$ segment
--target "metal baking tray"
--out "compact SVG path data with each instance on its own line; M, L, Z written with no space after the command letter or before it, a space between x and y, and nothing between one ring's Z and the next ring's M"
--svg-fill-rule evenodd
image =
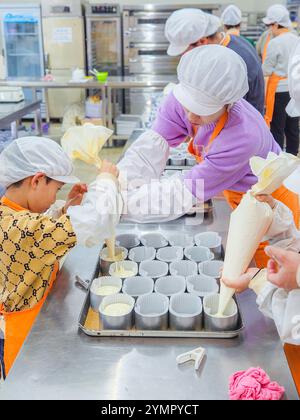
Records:
M86 335L94 337L154 337L177 338L195 338L230 339L238 337L244 328L244 323L240 308L239 303L236 297L234 297L238 307L239 316L237 329L233 331L213 332L203 330L195 331L176 331L168 329L169 330L138 330L134 328L130 330L105 330L101 327L98 314L90 308L90 296L89 289L92 282L83 281L77 277L77 281L87 290L86 297L79 318L79 327ZM100 257L95 271L94 278L101 276L100 267ZM222 253L224 256L224 249Z

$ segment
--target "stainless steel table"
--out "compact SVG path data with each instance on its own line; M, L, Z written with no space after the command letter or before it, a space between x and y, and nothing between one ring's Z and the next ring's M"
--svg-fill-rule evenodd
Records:
M298 397L275 326L272 320L267 319L258 311L253 293L249 291L239 297L240 303L246 326L244 333L238 339L226 340L196 339L96 338L88 337L78 330L77 323L85 292L75 286L75 275L79 274L83 278L92 278L101 247L86 249L76 247L69 256L58 278L53 290L45 304L8 378L0 390L0 399L93 399L97 400L112 399L147 399L208 399L212 400L228 398L228 379L233 372L255 366L260 366L268 372L272 379L277 381L285 387L288 399L298 399ZM214 215L199 226L189 226L185 229L195 232L213 230L220 232L225 241L230 210L224 200L215 200ZM196 373L192 364L187 364L177 367L175 359L177 355L200 346L206 347L207 357L199 371ZM172 231L186 228L182 223L174 221L163 227ZM142 233L148 228L145 224L134 228Z
M24 117L32 112L35 112L35 124L37 131L37 135L42 135L42 130L41 109L40 111L41 101L37 100L32 102L24 101L17 103L0 103L0 129L5 129L9 124L11 127L11 131L12 139L16 139L18 136L18 121Z

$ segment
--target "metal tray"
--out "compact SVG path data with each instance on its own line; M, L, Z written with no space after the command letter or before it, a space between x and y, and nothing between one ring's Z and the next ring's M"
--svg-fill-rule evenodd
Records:
M79 327L86 335L94 337L154 337L177 338L196 338L231 339L239 336L244 328L244 323L243 319L237 298L234 297L238 307L239 316L237 329L233 331L215 332L209 332L204 330L194 331L185 331L163 330L138 330L134 328L130 330L105 330L101 328L98 314L90 308L90 296L89 289L92 282L82 280L77 277L77 281L81 284L87 292L86 295L79 319ZM94 279L100 275L101 275L100 268L100 258L94 274ZM221 251L224 257L224 250Z

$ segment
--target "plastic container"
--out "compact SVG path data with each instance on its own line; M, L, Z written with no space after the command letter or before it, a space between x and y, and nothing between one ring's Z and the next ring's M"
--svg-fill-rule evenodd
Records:
M127 330L132 328L133 324L133 312L135 301L131 296L124 294L116 294L109 296L105 297L102 301L99 308L100 320L102 323L103 329L123 330ZM128 310L125 310L124 313L115 315L107 315L105 312L108 306L113 305L119 305L119 304L123 305L124 304L128 306Z
M178 155L174 155L170 156L170 166L185 166L185 156L180 154L176 154Z
M205 330L210 331L233 331L237 329L238 319L238 309L236 303L232 298L224 314L223 318L214 316L217 314L219 305L219 294L213 294L205 297L203 302L204 314L204 324Z
M101 274L105 276L109 274L109 271L110 267L113 263L113 261L108 261L108 248L103 248L100 253L100 264ZM127 258L128 252L126 248L120 247L116 247L115 250L115 254L118 258L119 254L123 255L119 261L125 260Z
M222 251L222 239L220 235L216 232L203 232L201 233L196 235L195 238L195 242L197 246L203 246L209 248L214 254L216 258L217 258L221 257Z
M175 246L177 247L167 247L159 249L158 250L156 254L156 258L161 261L167 262L169 263L183 259L183 248L181 247Z
M99 307L104 297L112 294L116 294L120 292L122 288L122 281L121 279L117 277L113 277L109 276L110 277L101 277L94 279L91 285L90 290L90 302L91 306L94 311L99 311ZM106 289L106 293L105 294L103 288L101 293L100 287L110 287L115 289L115 290L108 294Z
M189 247L194 245L194 238L190 235L186 235L188 234L177 232L179 233L168 235L168 239L171 246L179 246L183 248Z
M128 249L134 248L140 245L140 241L137 235L133 234L121 234L116 237L116 245L120 247L122 247Z
M167 246L168 245L168 241L167 240L164 236L159 233L150 233L146 234L141 237L141 241L142 245L150 247L158 248L162 248Z
M139 272L141 276L150 277L154 279L155 279L166 276L168 274L169 268L168 264L164 262L158 261L145 261L140 264Z
M187 279L187 288L188 292L196 295L202 297L204 297L211 294L215 294L219 292L219 286L215 278L200 274L200 275L189 276Z
M126 278L124 281L123 287L122 289L123 293L127 294L131 296L136 299L140 296L151 293L153 292L154 284L154 283L153 279L149 277L136 276L134 277Z
M192 330L200 330L202 327L202 304L201 300L198 296L186 293L178 294L171 297L170 302L169 310L170 318L170 328L173 330L189 331Z
M184 249L184 255L187 259L195 262L198 263L211 260L214 258L214 254L208 248L200 246L192 246L194 247L189 247Z
M196 275L198 270L197 265L195 262L187 260L182 260L184 261L176 261L170 264L170 274L175 276L179 275L180 276L187 277L192 275Z
M206 275L210 277L213 277L217 279L220 279L221 275L221 271L225 262L217 260L211 260L213 261L208 261L200 263L199 264L199 273L202 274Z
M137 329L146 330L164 330L168 328L168 319L169 299L165 296L161 294L155 293L144 295L145 296L140 296L137 300L135 308L135 325Z
M155 289L154 287L155 292L160 293L166 296L170 297L176 294L180 293L184 293L186 289L186 281L184 277L182 276L166 276L158 279L155 283Z
M100 82L106 82L107 79L109 74L108 72L97 72L96 75L97 80Z
M135 261L137 263L144 261L154 260L155 258L156 252L155 248L151 247L139 246L141 247L132 248L129 253L129 258L131 261Z
M136 262L130 261L122 261L120 262L111 264L109 271L109 275L122 278L123 279L136 276L138 272L138 265Z

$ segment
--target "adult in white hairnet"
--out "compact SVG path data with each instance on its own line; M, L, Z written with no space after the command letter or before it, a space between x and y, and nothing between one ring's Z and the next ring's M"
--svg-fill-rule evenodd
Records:
M282 151L273 138L264 121L263 116L242 98L248 90L247 69L241 57L231 50L220 46L210 45L197 48L183 55L178 68L179 83L174 90L173 94L178 104L175 109L166 109L164 133L160 134L154 129L146 132L134 143L118 166L121 172L126 172L129 180L139 181L140 188L132 189L128 194L128 201L135 200L137 196L142 203L156 203L157 213L143 211L134 213L128 212L128 219L147 222L161 220L162 213L165 221L174 219L186 211L190 210L191 201L197 199L201 201L210 199L222 191L232 209L238 205L244 193L250 189L257 179L252 173L249 164L249 159L255 155L265 158L270 151L278 154ZM191 138L188 149L195 157L197 161L194 167L183 176L177 176L164 180L160 179L170 153L170 147L176 147L185 141L187 137ZM298 196L282 188L273 195L277 198L292 207L296 202L295 215L298 211ZM174 212L174 206L167 206L172 200L164 204L163 197L174 197L177 205L180 196L182 205L182 213ZM257 262L261 267L267 262L262 248L255 257ZM155 188L150 188L150 180L155 180Z
M220 31L221 23L220 19L213 15L204 12L199 9L181 9L173 13L166 22L165 31L166 37L170 43L168 50L168 54L172 56L179 56L194 48L205 45L221 45L234 51L241 56L247 66L248 79L249 89L244 98L254 106L262 115L264 111L264 80L261 68L261 64L256 52L246 40L238 36L224 33ZM163 118L159 112L155 125L158 126ZM173 103L168 103L168 107L173 106Z
M274 5L268 9L264 22L270 26L273 37L267 48L265 60L263 64L263 70L265 77L268 77L268 81L266 99L266 110L265 119L270 128L275 139L283 149L285 141L286 143L286 152L297 155L299 147L299 121L298 117L292 117L286 113L286 108L290 100L288 77L288 70L289 60L298 42L299 37L291 31L291 22L287 8L282 5Z
M242 14L241 10L236 6L234 5L228 5L230 6L226 7L221 16L221 21L224 26L225 32L232 35L241 36L241 32ZM249 38L242 36L242 38L246 40L253 46L255 46L255 44L253 40Z

